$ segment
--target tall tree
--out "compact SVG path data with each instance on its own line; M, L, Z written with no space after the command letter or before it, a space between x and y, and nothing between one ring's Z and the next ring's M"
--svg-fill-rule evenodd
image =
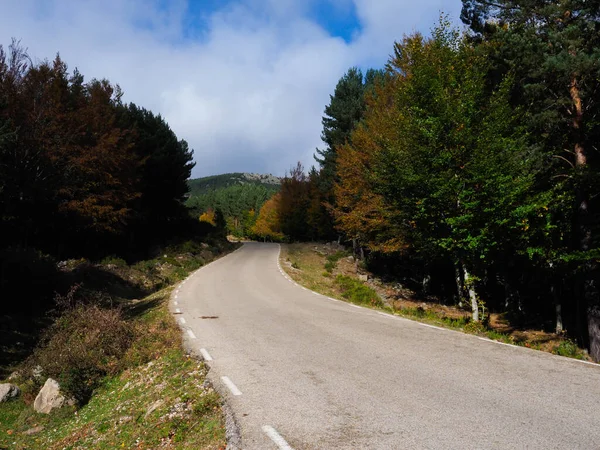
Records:
M600 77L600 3L596 1L576 0L555 1L503 0L492 2L480 0L463 0L462 20L472 28L477 39L494 43L499 63L516 74L517 82L522 88L514 98L528 106L530 131L537 137L540 149L553 164L547 164L547 177L560 183L558 199L571 195L570 220L560 226L565 230L570 230L573 235L571 249L561 258L577 266L578 309L587 312L587 325L578 327L589 336L590 351L595 360L600 360L600 296L598 292L598 244L599 218L597 193L600 185L598 179L600 159L593 150L600 133L598 120Z

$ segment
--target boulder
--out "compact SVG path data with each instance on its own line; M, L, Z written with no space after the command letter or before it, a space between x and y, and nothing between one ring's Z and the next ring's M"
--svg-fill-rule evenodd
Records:
M67 400L60 390L60 386L58 382L50 378L49 377L35 399L34 404L34 409L39 413L49 414L54 408L60 408L66 404L71 405L75 403L71 400Z
M0 385L0 403L8 401L8 400L18 396L20 392L19 388L15 385L10 383L4 383Z

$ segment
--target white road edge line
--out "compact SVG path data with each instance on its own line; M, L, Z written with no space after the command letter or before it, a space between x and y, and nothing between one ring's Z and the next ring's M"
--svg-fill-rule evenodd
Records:
M184 318L182 316L180 319L180 323L182 324L186 324L186 322Z
M226 376L222 376L221 378L222 382L226 385L234 396L237 396L242 395L241 391L237 388L235 384Z
M190 338L195 339L196 339L196 337L192 330L188 329L187 332L190 337Z
M388 314L382 312L376 311L379 314L388 316L395 319L408 321L409 322L436 329L453 333L457 333L464 336L469 336L469 334L456 330L434 326L433 325L425 324L416 320L394 315ZM299 287L308 290L308 289L302 286L287 276L287 275L283 270L280 264L281 249L281 245L278 244L277 264L286 279ZM572 358L551 354L553 356L561 359L585 364L600 367L599 363ZM474 336L481 340L516 348L534 351L539 351L529 348L505 343L491 339ZM331 297L323 296L327 299L336 302L340 302L347 303ZM363 309L367 309L352 304L350 305ZM322 295L312 291L310 291L318 295Z
M292 448L285 440L273 427L266 425L262 427L263 432L275 443L280 450L293 450Z
M212 361L213 359L206 349L202 348L201 347L200 351L205 361Z
M426 327L435 329L443 331L448 331L447 329L440 327L427 324L419 322L416 322L419 324Z

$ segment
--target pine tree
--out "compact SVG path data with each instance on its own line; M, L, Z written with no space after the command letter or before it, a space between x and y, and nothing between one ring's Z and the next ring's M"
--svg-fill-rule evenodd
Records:
M596 194L600 188L599 173L600 159L594 149L600 133L598 120L600 77L600 5L598 1L576 0L558 1L506 0L491 2L480 0L463 0L462 20L472 28L475 39L491 43L496 49L497 65L512 70L521 89L514 93L514 100L528 107L528 123L530 131L537 139L538 150L547 157L546 173L547 185L559 183L559 188L553 190L556 201L553 209L566 206L570 211L562 224L558 224L564 233L571 234L571 243L560 258L578 272L578 293L575 297L581 303L573 309L587 311L587 324L578 324L581 340L585 342L588 334L591 355L600 361L600 295L597 290L600 279L597 261L600 226L599 200ZM554 250L560 250L561 246L553 243Z

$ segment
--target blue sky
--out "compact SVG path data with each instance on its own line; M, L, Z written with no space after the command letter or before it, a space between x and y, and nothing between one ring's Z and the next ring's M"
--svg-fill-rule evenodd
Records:
M132 101L163 115L180 138L186 139L195 152L196 166L193 176L239 171L282 174L299 160L308 167L314 163L312 156L316 147L320 147L321 116L337 81L349 67L383 67L395 41L415 31L426 33L435 25L441 11L448 13L459 26L460 0L241 0L4 0L0 23L0 43L8 44L13 36L20 39L34 59L52 58L58 51L71 69L78 67L87 78L106 78L122 87L125 101Z

